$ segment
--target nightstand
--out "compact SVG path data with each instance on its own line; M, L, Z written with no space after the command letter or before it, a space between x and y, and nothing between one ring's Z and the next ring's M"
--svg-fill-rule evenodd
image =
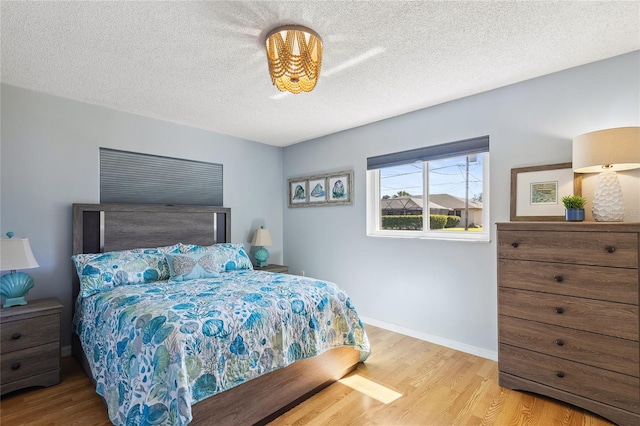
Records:
M31 301L26 305L0 309L0 394L3 395L9 392L33 386L50 386L60 383L60 363L61 355L60 338L61 316L62 305L56 297Z
M277 273L288 273L288 266L282 265L273 264L269 264L268 266L262 267L255 266L254 269L258 271L265 271Z

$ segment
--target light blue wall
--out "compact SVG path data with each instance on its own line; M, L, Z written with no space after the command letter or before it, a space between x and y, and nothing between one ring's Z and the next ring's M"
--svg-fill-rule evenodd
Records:
M496 244L370 238L365 236L365 181L366 157L488 134L491 138L491 223L509 220L509 174L512 167L571 161L571 137L582 133L612 127L640 124L640 53L630 54L529 81L292 146L282 149L5 85L1 85L0 206L0 232L14 231L18 236L28 236L41 267L30 271L36 282L27 299L56 296L64 303L63 346L70 342L71 260L71 204L75 202L99 203L99 146L224 164L224 204L233 209L232 241L249 243L253 229L265 224L270 230L274 245L270 250L272 263L284 261L293 273L305 270L307 275L333 281L346 288L362 316L377 323L482 354L496 352ZM286 178L350 168L355 169L355 203L351 206L286 209ZM622 177L625 194L636 191L632 211L638 203L637 171ZM592 178L585 179L587 189Z
M355 203L351 206L284 209L284 234L285 262L294 273L304 269L307 275L336 282L347 290L360 314L375 323L492 357L497 349L497 312L495 223L509 220L510 184L510 168L571 161L571 138L582 133L613 127L640 125L640 53L629 54L535 79L288 147L284 151L284 186L287 178L351 168L355 171ZM367 157L430 145L455 141L483 135L490 135L490 215L492 243L482 243L376 238L366 236L365 183ZM638 173L624 191L632 193L637 216Z
M71 303L71 203L99 203L99 147L105 147L166 156L222 163L224 168L224 205L232 209L232 242L244 242L248 250L253 231L262 224L270 229L273 242L270 260L274 263L282 262L282 200L285 196L282 181L282 149L254 142L61 98L2 84L1 89L0 232L14 231L16 235L29 237L32 249L41 267L28 271L37 282L26 299L56 296L64 303L62 345L70 345Z

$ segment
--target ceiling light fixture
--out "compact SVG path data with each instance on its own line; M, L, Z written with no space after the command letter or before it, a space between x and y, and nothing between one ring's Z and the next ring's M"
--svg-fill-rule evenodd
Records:
M310 92L315 86L319 77L321 66L323 45L321 39L317 33L305 27L299 26L284 26L272 30L267 36L265 41L269 70L273 84L281 91L287 91L297 94L303 91Z

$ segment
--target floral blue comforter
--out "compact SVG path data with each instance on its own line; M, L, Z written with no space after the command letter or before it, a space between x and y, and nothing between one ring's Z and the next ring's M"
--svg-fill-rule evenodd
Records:
M224 273L218 278L194 280L177 283L160 282L122 286L78 300L74 325L90 364L97 386L97 392L107 401L109 417L116 425L183 425L190 422L192 404L261 375L339 346L350 346L360 350L362 361L369 355L370 346L363 326L346 293L332 283L290 275L245 270Z

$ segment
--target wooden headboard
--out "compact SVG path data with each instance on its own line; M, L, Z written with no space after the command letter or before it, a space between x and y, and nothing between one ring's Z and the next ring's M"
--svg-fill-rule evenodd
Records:
M185 206L142 204L73 204L72 245L72 254L87 253L96 253L137 248L157 247L170 245L180 242L187 244L210 245L215 243L230 242L231 221L230 208L207 206ZM73 275L73 298L74 302L79 290L79 280L74 268Z

